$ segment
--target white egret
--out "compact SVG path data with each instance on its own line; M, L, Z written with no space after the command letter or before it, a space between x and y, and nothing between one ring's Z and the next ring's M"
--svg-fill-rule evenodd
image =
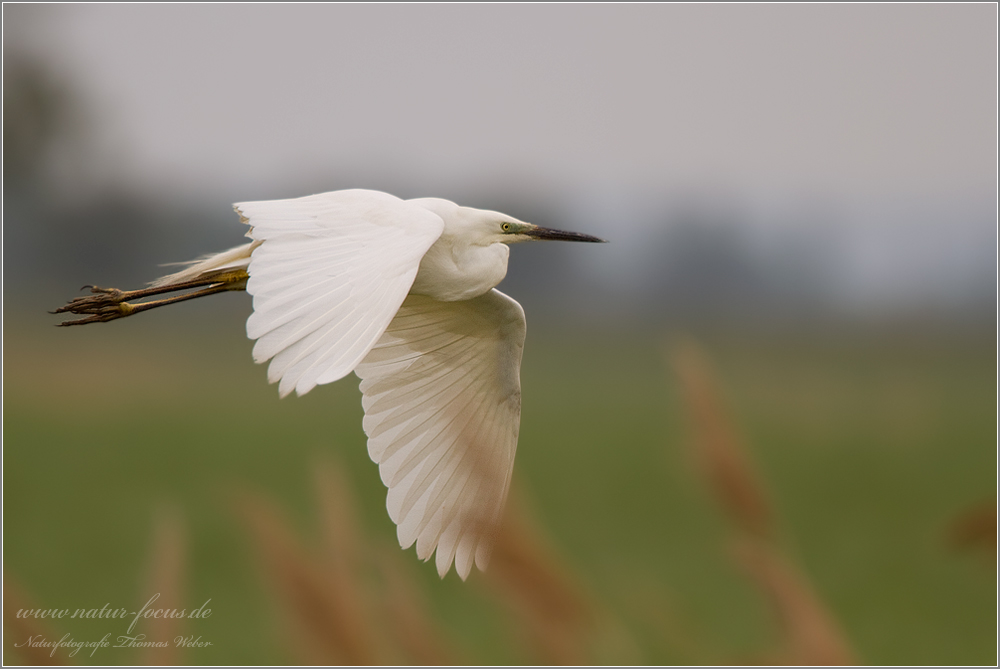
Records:
M91 295L75 299L56 311L85 315L62 326L109 321L168 304L227 290L246 290L253 297L253 311L246 325L256 363L270 361L267 380L278 383L279 395L308 393L316 385L337 381L353 371L360 377L369 453L388 488L387 508L404 550L415 543L418 557L428 561L436 549L436 566L442 578L453 564L464 581L474 564L484 570L492 550L512 472L520 419L520 367L526 321L520 304L494 288L506 275L510 243L533 240L604 241L592 236L542 228L496 212L463 207L439 198L403 200L376 190L343 190L294 199L239 203L234 206L252 242L187 264L186 268L135 292L91 287ZM133 304L129 300L190 289L172 297Z

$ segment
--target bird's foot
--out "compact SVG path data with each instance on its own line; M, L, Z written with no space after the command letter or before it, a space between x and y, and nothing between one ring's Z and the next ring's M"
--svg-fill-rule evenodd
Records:
M193 280L129 291L112 288L102 288L94 286L83 286L90 289L92 295L75 298L51 313L56 314L69 312L85 318L61 322L60 326L80 325L113 320L158 307L225 291L245 290L248 274L242 269L211 273ZM163 299L131 303L127 300L137 300L162 294L190 290L181 294Z
M105 322L130 315L135 312L135 306L125 302L141 291L124 291L114 288L102 288L94 286L83 286L84 289L89 288L92 295L72 299L65 305L50 313L56 314L69 312L74 314L87 316L80 319L65 321L58 325L62 326L77 325L99 322Z

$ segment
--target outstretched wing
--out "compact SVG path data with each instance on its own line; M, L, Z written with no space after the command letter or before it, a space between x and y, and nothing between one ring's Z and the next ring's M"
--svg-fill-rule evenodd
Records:
M381 339L355 371L361 379L369 454L379 465L382 479L389 489L387 506L391 519L398 525L398 538L404 549L417 542L417 556L426 561L437 549L436 564L442 578L454 561L461 579L466 579L474 562L484 570L492 550L512 472L520 418L520 390L519 371L525 333L524 313L518 302L495 290L467 301L442 302L423 296L409 295Z
M253 313L247 321L247 335L257 341L252 352L257 363L269 361L268 382L280 381L279 394L284 397L294 389L302 396L316 385L335 381L350 373L382 335L408 293L425 252L440 237L444 224L439 215L380 191L344 190L294 199L240 203L234 206L241 219L252 227L247 235L258 242L248 265L247 292L253 296Z

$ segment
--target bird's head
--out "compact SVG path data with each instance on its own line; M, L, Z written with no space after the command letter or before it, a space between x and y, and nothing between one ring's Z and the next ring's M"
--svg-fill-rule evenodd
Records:
M460 206L450 201L436 198L422 198L408 201L432 211L440 216L445 224L444 235L462 239L466 243L486 246L496 243L510 244L535 240L554 240L588 242L603 242L607 241L587 234L550 229L521 221L513 217L499 212Z
M607 240L586 234L552 229L518 221L509 217L504 217L495 223L498 227L500 238L496 240L506 244L526 241L541 240L550 240L603 243Z
M587 242L605 242L606 240L593 236L581 233L563 231L539 226L521 221L508 215L497 212L480 210L473 210L477 213L472 217L478 233L486 243L499 243L508 244L538 240L553 240Z

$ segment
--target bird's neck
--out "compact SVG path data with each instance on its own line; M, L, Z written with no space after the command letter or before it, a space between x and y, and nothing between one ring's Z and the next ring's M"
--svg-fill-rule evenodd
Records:
M500 283L506 275L509 249L505 244L496 243L485 246L456 243L455 239L446 233L429 249L422 260L415 280L410 292L431 297L443 301L455 301L466 300L484 294Z

